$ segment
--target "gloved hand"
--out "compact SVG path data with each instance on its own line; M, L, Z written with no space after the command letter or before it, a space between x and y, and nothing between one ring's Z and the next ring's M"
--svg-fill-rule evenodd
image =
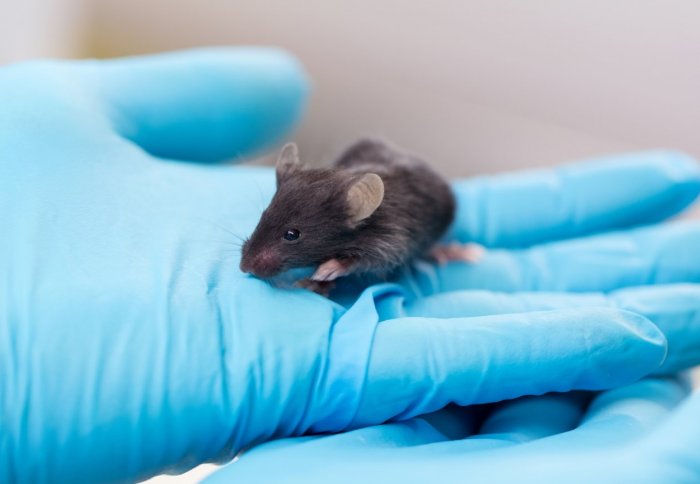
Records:
M624 387L603 392L595 397L577 392L523 398L484 408L448 408L435 414L329 436L292 438L265 444L252 450L205 480L207 484L236 482L333 483L507 483L526 482L549 483L691 483L700 481L700 456L696 450L700 434L700 391L687 399L689 385L674 378L644 380Z
M303 290L278 290L238 271L237 238L250 233L274 188L274 174L267 168L233 167L213 162L259 151L282 137L300 115L306 94L306 80L297 63L281 52L256 49L221 49L101 62L39 62L0 70L0 408L0 481L93 481L143 478L159 472L183 470L203 461L226 461L244 447L273 438L380 423L391 418L407 418L456 402L465 405L557 390L608 388L630 382L658 368L666 353L666 337L648 319L598 295L593 309L579 303L514 314L444 318L445 305L422 302L420 295L455 289L586 289L604 291L639 283L695 282L700 261L692 260L699 232L692 226L661 227L581 239L577 237L659 221L681 210L700 192L700 173L691 160L672 153L643 154L514 177L479 180L456 185L460 204L455 236L505 248L489 254L482 265L419 268L399 282L371 287L345 306ZM685 312L669 302L660 313L646 311L658 325L683 329L667 335L671 349L695 334L697 300L687 300ZM600 268L594 280L567 256L565 264L551 254L600 256ZM621 245L630 259L602 249Z

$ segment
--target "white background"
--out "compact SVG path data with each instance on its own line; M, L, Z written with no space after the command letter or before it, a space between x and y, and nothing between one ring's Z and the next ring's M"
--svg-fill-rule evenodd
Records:
M552 163L607 153L655 147L671 147L700 155L700 93L700 2L693 0L566 0L403 1L399 0L210 0L206 1L134 0L27 0L2 7L0 18L0 60L49 55L121 55L213 44L278 44L298 54L316 81L309 115L296 137L308 160L322 162L361 134L382 135L424 156L448 175L462 175Z

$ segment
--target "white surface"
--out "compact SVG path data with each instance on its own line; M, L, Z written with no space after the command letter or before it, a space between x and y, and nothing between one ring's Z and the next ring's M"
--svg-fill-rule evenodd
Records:
M130 54L214 44L276 44L295 52L307 66L316 82L310 112L297 137L306 158L324 160L361 134L381 134L421 154L452 176L554 163L597 154L661 146L686 150L700 157L700 138L694 132L700 124L700 61L699 1L691 0L570 0L563 2L552 0L437 0L430 2L408 2L397 0L309 0L302 2L283 0L179 0L118 0L4 0L0 5L0 63L32 57Z
M342 145L365 133L381 134L422 154L448 174L455 175L553 163L596 154L654 147L672 147L700 155L700 139L695 132L700 124L700 27L700 2L693 0L644 1L556 0L437 0L429 2L409 2L398 0L309 0L302 2L283 0L232 1L96 0L93 38L103 54L137 53L211 44L268 44L286 47L301 57L316 82L310 113L298 136L304 157L329 158Z
M177 476L165 475L158 476L143 482L149 484L192 484L200 482L209 475L216 471L220 466L209 464L204 464L193 469L186 473Z
M84 29L88 14L84 0L23 0L19 1L1 0L0 5L0 64L39 57L72 57L84 52Z

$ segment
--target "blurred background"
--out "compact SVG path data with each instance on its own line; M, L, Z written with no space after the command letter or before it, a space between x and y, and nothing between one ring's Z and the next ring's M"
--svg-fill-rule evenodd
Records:
M686 151L700 158L700 2L693 0L443 0L422 1L380 0L107 0L0 0L0 64L41 57L112 57L211 45L253 44L282 46L300 58L315 82L308 114L294 137L307 161L324 162L362 135L382 136L423 156L448 176L462 176L539 166L611 153L661 147ZM204 465L182 478L156 478L157 482L194 482L214 467Z
M244 44L280 45L299 56L314 80L314 91L307 117L295 136L307 160L325 161L362 134L381 135L425 157L446 175L456 176L544 165L608 153L658 147L676 148L700 156L700 93L700 2L693 0L570 0L563 2L552 0L442 0L408 2L397 0L203 0L27 0L11 3L0 8L0 63L36 57L112 57L207 45Z

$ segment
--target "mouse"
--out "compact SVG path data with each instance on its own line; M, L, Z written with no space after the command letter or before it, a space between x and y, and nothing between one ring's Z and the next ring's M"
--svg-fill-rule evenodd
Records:
M438 244L454 220L456 207L455 197L449 184L418 156L405 152L382 140L363 139L351 145L330 167L311 167L300 161L297 145L289 142L282 149L275 164L276 191L253 232L242 246L240 270L270 281L283 272L304 267L315 268L310 277L299 280L295 285L327 296L334 287L336 279L353 274L385 278L415 258L426 257L443 264L455 260L475 263L481 258L484 249L477 244Z

